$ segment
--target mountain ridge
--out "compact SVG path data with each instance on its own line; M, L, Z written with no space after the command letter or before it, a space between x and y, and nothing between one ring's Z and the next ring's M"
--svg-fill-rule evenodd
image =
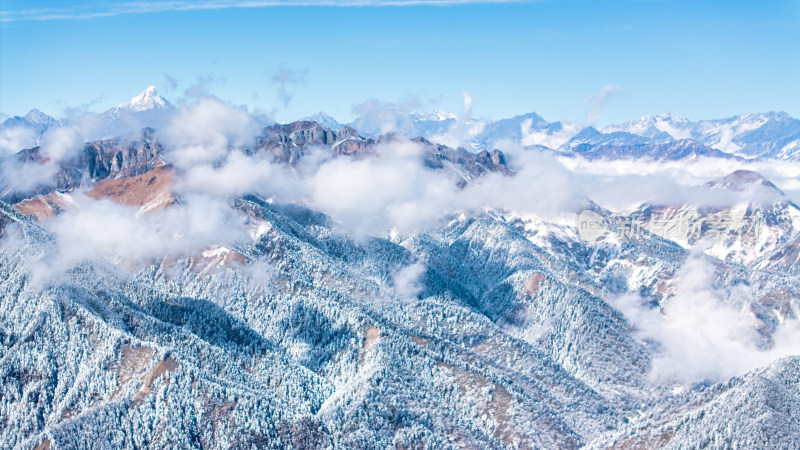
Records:
M418 112L396 105L373 102L365 113L349 124L343 124L323 112L299 119L317 122L334 131L348 125L365 136L373 138L390 133L402 134L410 138L421 137L454 147L461 146L477 151L493 149L498 143L509 142L526 147L543 145L552 149L571 150L576 147L586 154L589 147L605 147L593 153L630 154L630 146L649 145L656 151L659 145L687 139L692 139L718 152L704 152L703 156L726 157L719 152L742 158L797 160L800 156L800 121L783 112L771 112L740 115L719 119L692 121L670 113L643 117L620 123L596 128L589 124L549 122L534 112L506 119L492 121L461 116L447 111ZM129 101L107 110L101 115L110 122L109 127L115 130L115 122L125 116L127 121L133 118L141 125L153 126L164 120L164 114L175 108L151 85ZM34 136L28 139L30 147L40 142L35 136L41 136L49 129L63 125L63 121L50 117L38 110L32 110L27 116L10 118L0 125L0 134L12 129L28 129ZM271 119L257 119L261 124L270 125ZM614 151L609 151L612 146L619 147ZM111 132L120 134L122 129Z

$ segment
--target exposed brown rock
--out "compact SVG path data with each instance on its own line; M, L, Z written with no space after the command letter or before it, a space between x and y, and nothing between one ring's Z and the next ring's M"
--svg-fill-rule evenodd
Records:
M533 297L535 296L539 289L540 285L545 278L542 274L536 273L524 282L524 289L523 293L528 296Z
M366 331L365 335L365 339L362 348L362 353L358 364L363 364L365 360L366 356L378 341L380 338L381 332L378 328L374 326L370 326Z
M161 361L148 373L143 378L143 383L141 387L134 397L134 401L140 401L150 394L154 380L164 376L168 373L174 372L179 366L178 362L169 355L167 358Z
M135 376L136 374L141 373L148 364L155 353L154 349L150 347L131 347L129 343L123 348L121 361L117 370L117 374L119 378L119 383L123 384Z
M193 256L189 258L189 268L193 273L200 274L213 273L221 269L242 265L247 263L247 258L237 251L220 246L209 248L202 250L199 256Z
M63 194L56 192L21 201L12 207L21 213L34 216L40 221L51 217L63 210L69 207L70 198L68 194Z
M379 340L381 332L377 327L371 326L366 332L365 340L363 346L363 350L366 352L370 350L373 346Z
M154 211L162 209L174 203L175 198L172 192L172 186L176 177L175 169L168 165L163 165L137 176L102 180L94 184L87 194L91 198L97 199L106 198L120 204L142 207L145 211Z

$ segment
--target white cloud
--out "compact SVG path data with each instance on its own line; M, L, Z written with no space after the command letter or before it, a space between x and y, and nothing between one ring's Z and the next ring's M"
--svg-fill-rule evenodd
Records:
M275 72L271 78L271 80L277 87L277 94L284 107L288 106L295 94L294 90L297 86L306 84L307 70L299 70L283 67Z
M159 258L173 258L198 254L201 249L216 244L230 244L247 238L244 223L225 201L201 195L192 195L184 198L182 204L151 214L141 214L136 207L121 205L105 199L97 200L79 194L75 197L75 206L43 224L56 237L57 249L55 257L48 260L38 275L43 278L56 275L84 260L99 260L110 261L125 267L148 263Z
M54 177L60 167L61 162L75 157L83 146L85 135L80 128L73 126L66 126L48 129L43 135L37 158L34 162L24 162L13 155L4 159L2 163L2 170L4 185L9 191L27 191L40 186L49 185L55 182Z
M705 381L716 381L743 374L783 356L800 353L800 325L795 321L783 322L775 333L772 347L763 349L763 340L754 327L755 318L749 307L752 301L744 292L733 290L725 290L713 287L714 267L699 254L693 254L685 263L674 280L675 296L664 301L662 312L644 304L642 299L633 293L623 296L616 301L616 306L638 329L639 337L657 342L658 346L652 364L650 376L654 381L687 383Z
M513 155L514 167L517 172L515 176L507 176L497 173L490 173L469 184L464 190L465 203L472 209L485 208L508 209L523 214L533 214L545 216L556 215L566 211L573 211L585 202L574 177L553 155L537 152L524 151Z
M0 128L0 156L5 156L13 154L21 150L34 147L40 136L32 128L24 126L9 126Z
M251 290L264 292L268 291L275 277L276 272L274 265L262 258L251 261L251 262L241 268L242 272L247 278L247 285Z
M463 147L470 148L472 143L480 134L484 129L487 123L486 120L472 118L472 110L474 101L471 95L468 91L463 91L462 94L464 107L464 111L460 114L444 132L435 134L429 137L431 141L454 148Z
M58 170L58 166L54 164L50 163L23 162L13 156L4 160L1 167L2 168L3 186L7 191L16 192L28 192L40 186L48 186L54 183L54 177Z
M563 157L558 159L573 176L576 182L581 185L580 190L602 206L620 212L630 210L646 202L677 204L690 203L702 206L727 205L759 199L751 193L736 193L721 191L702 191L694 188L707 182L727 175L737 170L751 170L761 174L773 182L796 202L800 200L800 163L787 161L739 161L731 159L701 158L691 161L604 160L591 160Z
M527 119L521 123L521 145L528 146L541 145L553 149L557 149L573 137L585 127L581 124L568 122L563 122L560 130L554 131L546 130L540 131L531 129L532 119Z
M354 106L353 110L359 117L355 125L359 131L364 132L383 135L394 132L403 132L412 128L408 119L409 109L401 105L390 105L373 99Z
M462 94L464 105L465 110L464 114L465 118L469 118L471 116L473 103L473 99L469 92L467 91L463 91Z
M392 278L392 282L395 294L402 299L412 299L418 296L422 291L423 287L420 278L425 272L426 268L424 264L417 262L402 267L393 273Z
M50 129L44 133L40 150L41 156L53 163L57 163L70 158L76 155L78 150L82 148L85 140L84 134L76 127L65 126Z
M329 160L320 165L312 175L304 179L307 198L310 206L328 213L357 235L374 234L385 234L391 227L404 233L435 223L457 204L458 189L452 179L422 166L418 156L422 150L417 144L407 142L399 145L387 144L377 148L378 156L366 159L337 158Z
M176 188L179 193L201 193L213 196L220 196L241 195L251 192L259 192L268 193L289 200L296 199L296 193L302 189L297 185L297 180L291 175L286 167L272 163L267 160L256 157L249 157L236 149L228 153L218 164L204 163L195 165L186 171L183 177L179 179Z
M587 97L583 102L590 106L590 108L586 115L585 120L586 124L591 125L598 121L601 116L602 110L610 101L618 96L623 92L623 88L621 86L614 84L604 85L598 92Z
M259 131L258 125L246 111L235 109L211 97L201 97L194 103L181 107L173 114L163 130L158 130L158 135L166 148L170 159L179 169L186 169L198 164L209 164L225 158L229 151L251 145Z

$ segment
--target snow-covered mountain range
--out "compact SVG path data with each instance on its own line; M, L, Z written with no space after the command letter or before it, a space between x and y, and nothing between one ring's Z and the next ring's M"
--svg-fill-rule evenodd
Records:
M782 112L740 115L724 119L693 121L670 114L647 116L624 123L609 125L598 129L571 123L549 122L535 113L494 121L465 118L447 112L417 113L389 105L368 117L360 117L349 125L370 136L394 132L410 136L420 136L430 139L446 139L449 132L456 131L467 145L476 148L489 148L503 142L511 142L525 146L539 145L555 149L571 150L577 147L618 146L645 146L685 140L691 140L724 153L745 158L757 158L795 160L800 157L800 121ZM317 121L324 125L333 128L342 126L327 114L321 113L304 119Z
M408 137L421 137L454 147L462 146L474 150L491 150L499 145L511 143L527 147L539 146L567 152L577 149L588 155L602 153L607 157L640 158L659 153L656 145L687 140L691 140L722 153L736 157L790 160L800 160L800 121L782 112L748 114L721 119L693 121L670 114L647 116L626 122L597 128L576 123L549 122L534 112L502 120L487 120L464 117L446 111L416 112L407 108L372 101L357 109L362 113L355 121L344 125L323 111L300 119L316 122L332 130L348 125L363 135L372 138L393 132ZM133 123L140 128L163 122L165 113L173 109L172 104L159 94L154 86L149 86L137 96L101 114L104 130L114 130L107 136L92 136L98 138L122 134ZM45 130L65 123L37 110L33 110L23 117L15 116L0 124L0 148L7 152L37 145ZM267 125L274 122L263 119L259 121ZM712 151L701 151L703 155L711 156ZM621 150L609 151L610 146ZM604 149L588 151L599 146Z
M602 129L604 133L621 131L649 138L658 141L667 141L681 139L694 139L704 144L728 153L749 157L758 157L788 159L795 159L800 148L800 121L783 112L769 112L758 114L750 114L715 120L703 120L695 122L670 114L654 116L648 116L625 123L607 126Z
M797 120L773 113L699 124L666 115L599 129L549 122L534 114L487 123L446 113L416 114L391 109L345 126L322 113L295 122L269 125L213 98L173 106L151 89L104 114L100 130L38 114L7 120L2 129L39 129L35 145L6 151L0 171L0 448L797 448L800 442L800 207L764 173L792 189L796 178L785 151ZM602 197L634 197L652 185L657 196L625 210L598 203ZM724 128L736 150L720 148Z

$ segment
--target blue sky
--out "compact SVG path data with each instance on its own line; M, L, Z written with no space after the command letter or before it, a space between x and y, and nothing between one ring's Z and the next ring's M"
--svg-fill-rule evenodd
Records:
M495 119L535 111L549 120L578 120L591 107L584 100L607 85L623 88L605 105L599 124L631 119L646 114L672 112L695 120L778 109L800 117L800 3L795 0L733 1L629 0L546 0L531 2L459 2L449 6L418 4L411 6L329 6L348 2L332 0L308 1L306 6L280 6L236 7L238 0L218 0L216 9L186 9L195 3L170 2L168 7L155 2L89 2L0 0L0 111L5 115L22 114L35 107L58 116L75 107L99 112L127 100L154 83L166 98L179 101L190 87L197 86L231 103L274 114L277 120L291 120L323 109L343 122L353 118L353 106L369 99L416 105L417 110L463 110L462 91L468 91L474 100L473 115Z

